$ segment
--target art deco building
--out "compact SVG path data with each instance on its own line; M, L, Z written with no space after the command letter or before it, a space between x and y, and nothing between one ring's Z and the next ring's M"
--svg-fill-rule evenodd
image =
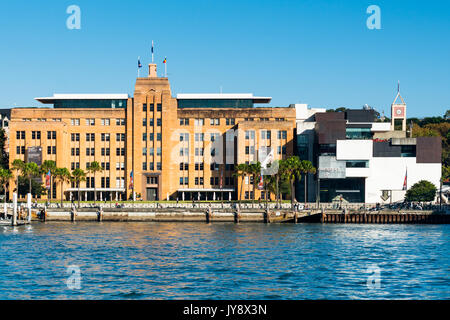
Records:
M168 78L157 77L156 64L149 64L149 77L137 79L133 98L123 94L56 94L51 97L35 98L42 103L54 105L49 108L15 108L11 109L10 132L10 162L16 159L41 163L45 160L54 160L58 167L66 167L71 171L77 168L86 170L91 162L98 161L104 169L95 175L89 174L79 187L82 199L93 199L95 185L98 200L129 199L134 194L143 200L190 199L210 200L217 199L238 199L241 181L233 176L235 166L240 163L250 163L271 152L274 159L281 159L293 155L296 119L294 107L267 107L263 106L271 101L271 97L256 97L251 94L179 94L173 97ZM64 199L76 199L78 187L73 183L64 185ZM251 199L253 195L252 180L244 179L242 199ZM59 184L53 184L52 199L59 199L61 192ZM264 192L257 189L256 199L264 198Z

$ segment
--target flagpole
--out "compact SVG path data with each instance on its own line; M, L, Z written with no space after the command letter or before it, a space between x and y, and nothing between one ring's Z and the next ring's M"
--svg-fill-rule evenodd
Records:
M167 60L165 64L164 63L165 67L165 76L167 79Z
M154 62L154 44L152 39L152 50L151 48L152 54L152 65Z
M138 57L138 79L140 76L140 57Z

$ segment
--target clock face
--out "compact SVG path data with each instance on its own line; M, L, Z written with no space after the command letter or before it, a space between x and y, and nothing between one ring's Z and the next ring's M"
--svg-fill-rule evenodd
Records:
M400 117L404 116L404 109L401 107L398 107L394 108L394 115L398 117Z

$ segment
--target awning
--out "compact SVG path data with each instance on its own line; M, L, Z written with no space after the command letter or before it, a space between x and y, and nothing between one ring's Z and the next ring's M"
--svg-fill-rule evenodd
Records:
M236 189L228 188L219 189L207 188L187 188L183 189L179 189L176 191L181 192L234 192L235 190Z

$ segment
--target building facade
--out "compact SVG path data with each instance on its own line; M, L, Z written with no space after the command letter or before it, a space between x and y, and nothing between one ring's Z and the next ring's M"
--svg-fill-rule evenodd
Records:
M295 126L295 107L281 108L258 106L270 103L271 97L255 97L251 94L179 94L173 97L168 78L157 77L156 64L150 64L148 77L137 79L133 98L125 94L103 95L79 94L56 94L51 97L35 98L43 104L52 104L53 108L15 108L11 109L10 132L10 164L15 158L40 164L46 160L54 160L58 167L65 167L72 171L77 168L87 171L90 163L97 160L104 170L95 175L87 173L87 179L78 186L73 183L64 185L64 200L77 199L79 189L82 201L94 199L94 185L97 192L96 199L123 200L135 197L145 200L198 200L238 199L241 181L233 175L235 166L240 163L249 163L260 160L261 148L272 151L275 159L282 159L294 154ZM253 199L253 181L244 178L242 199ZM51 198L59 200L61 192L59 184L53 184ZM255 199L264 197L263 191L256 189Z
M440 137L426 137L410 138L406 126L406 105L399 92L391 106L391 123L378 120L373 109L349 110L342 112L327 112L323 109L308 109L307 105L295 105L297 117L297 152L301 159L311 160L318 169L318 174L309 178L308 190L314 190L307 195L308 201L318 201L323 202L344 201L362 203L389 203L403 201L407 189L420 180L428 180L438 187L441 174L441 157L442 149ZM304 191L298 184L297 199L304 199Z

